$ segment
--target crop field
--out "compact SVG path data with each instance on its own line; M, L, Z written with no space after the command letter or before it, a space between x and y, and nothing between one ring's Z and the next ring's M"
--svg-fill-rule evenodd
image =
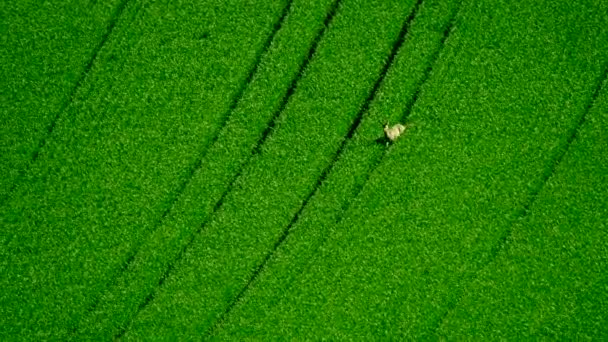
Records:
M471 340L608 340L608 1L405 0L48 0L5 0L0 8L0 341L76 340ZM404 124L405 132L392 142L383 135L384 124Z

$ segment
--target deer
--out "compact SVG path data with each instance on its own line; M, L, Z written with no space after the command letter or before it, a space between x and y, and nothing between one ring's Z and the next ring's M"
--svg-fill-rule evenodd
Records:
M385 122L383 130L384 130L384 134L386 139L386 144L388 147L389 143L391 143L395 141L400 135L404 133L407 127L401 124L396 124L392 126L389 126L388 122Z

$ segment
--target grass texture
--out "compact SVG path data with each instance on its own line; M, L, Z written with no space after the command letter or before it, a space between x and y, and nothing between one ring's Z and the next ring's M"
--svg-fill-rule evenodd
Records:
M382 0L250 0L156 1L152 0L50 1L40 3L10 1L0 5L2 91L0 107L0 228L0 340L12 340L469 339L602 339L606 337L608 237L606 233L608 90L608 5L600 1ZM382 123L406 123L406 134L390 145L383 140Z
M369 94L371 88L389 55L413 3L348 0L340 3L307 68L269 136L234 184L234 190L228 194L216 213L195 238L174 267L176 271L164 281L153 300L138 315L124 336L127 340L140 338L149 334L187 338L207 334L248 281L268 250L281 235L318 181L325 167L329 164ZM184 319L167 319L176 316ZM356 45L358 53L352 53ZM357 79L356 83L347 81Z
M276 251L240 304L235 307L230 314L239 320L227 319L226 328L218 332L220 339L235 338L234 332L260 332L253 329L257 320L262 321L266 319L265 310L271 308L282 296L276 293L288 293L290 285L299 274L305 272L311 259L323 243L332 226L341 220L345 211L359 193L373 171L383 159L387 151L383 141L377 142L382 135L379 124L385 121L394 122L407 122L413 104L416 100L422 84L426 81L452 27L460 4L456 1L427 1L418 4L408 21L403 40L396 45L395 57L382 81L376 96L370 104L354 134L324 180L289 231L284 243Z
M129 2L70 107L59 119L51 137L8 203L2 207L3 244L2 317L3 333L29 339L41 333L40 338L62 338L72 331L83 313L94 304L100 293L121 269L141 240L147 236L169 206L182 185L190 177L192 165L222 126L228 111L263 50L286 2L228 3L221 1L170 3Z
M561 150L591 100L606 59L605 32L597 25L583 25L584 20L600 22L606 18L601 14L594 18L597 8L572 8L570 2L551 6L565 22L558 25L555 18L542 17L540 9L516 4L464 3L462 18L458 17L439 59L412 110L410 120L414 127L405 138L393 146L339 222L327 232L305 234L292 242L298 258L307 262L306 268L285 268L257 284L258 290L231 318L218 336L268 338L280 332L282 336L343 338L352 337L387 337L429 338L435 335L438 326L477 270L490 260L508 228L538 189L557 152ZM320 248L307 237L324 234L326 240ZM571 45L572 32L582 32L584 26L591 30ZM499 26L505 13L510 13L508 26ZM561 60L565 55L573 59L566 63ZM550 52L554 50L569 52L564 55ZM534 27L535 35L524 34ZM566 14L588 18L568 18ZM571 27L575 21L583 27Z
M514 224L509 238L495 260L476 275L476 279L444 321L440 330L441 335L447 338L462 336L477 336L484 339L538 339L602 340L608 337L605 325L608 320L608 233L606 221L608 214L608 109L608 82L604 80L601 94L573 136L573 143L532 205L527 209L527 215Z
M155 297L155 289L170 273L175 261L208 219L214 209L218 207L255 148L261 144L267 134L265 130L283 109L295 86L293 80L297 80L307 64L324 29L324 24L332 15L332 5L329 1L319 2L317 6L307 6L307 2L295 0L286 8L287 14L276 27L277 31L256 72L235 107L217 139L200 161L200 168L193 174L189 183L166 216L148 239L138 249L133 259L105 293L91 315L82 322L79 336L99 336L101 331L110 337L120 335L140 309Z
M0 164L0 205L9 197L17 182L43 147L59 116L73 100L75 93L92 66L99 51L114 28L115 22L123 7L121 0L108 0L89 3L74 0L46 2L42 4L37 1L12 1L4 1L0 6L0 59L0 79L2 92L0 96Z

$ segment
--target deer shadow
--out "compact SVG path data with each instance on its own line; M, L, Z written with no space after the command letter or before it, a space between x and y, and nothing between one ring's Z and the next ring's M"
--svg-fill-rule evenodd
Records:
M385 146L389 146L393 144L393 141L392 141L385 136L382 136L374 140L374 143L380 145Z

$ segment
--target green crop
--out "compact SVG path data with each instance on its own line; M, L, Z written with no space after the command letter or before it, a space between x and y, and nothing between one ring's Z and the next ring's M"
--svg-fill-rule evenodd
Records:
M2 81L0 108L0 340L285 340L602 339L608 335L607 259L608 143L608 3L599 1L387 0L236 0L170 1L146 0L6 1L0 7L0 66ZM383 136L384 123L405 125L406 131L392 143Z
M305 201L306 196L314 190L325 168L329 166L346 134L354 123L389 57L414 3L345 0L338 6L336 13L295 90L276 122L275 127L257 153L234 182L233 189L225 198L213 217L200 231L173 267L175 272L169 274L150 303L138 314L124 336L128 338L139 338L148 334L188 338L209 332L251 277L269 249L275 244ZM184 319L167 319L176 316Z
M532 339L540 338L582 340L603 340L606 336L605 324L608 319L608 232L607 228L608 206L608 92L608 82L604 81L603 92L574 135L572 145L532 204L527 210L527 215L515 224L502 249L495 259L478 273L475 280L458 304L446 317L439 332L444 337L477 336L484 339Z
M218 336L239 339L245 337L267 338L277 335L302 338L390 337L427 338L435 335L444 317L455 304L477 270L491 260L505 233L538 191L557 157L592 100L606 57L606 30L595 24L605 20L604 11L567 2L551 5L558 17L546 17L541 9L545 4L526 5L465 2L428 81L421 89L408 120L413 128L389 150L356 197L333 226L317 219L327 207L321 204L307 217L300 218L307 232L293 231L293 237L276 256L276 271L269 267L268 272L251 290L251 296L235 309ZM345 163L345 168L358 169L360 162ZM575 45L571 43L572 32L577 32ZM353 175L346 169L342 176ZM306 225L305 221L322 223Z
M46 2L42 4L38 1L23 0L11 1L0 4L1 29L0 38L0 79L2 91L0 101L0 198L0 205L10 196L20 178L37 157L53 130L58 118L72 102L77 91L96 60L97 55L111 33L124 6L124 1L116 0L99 1L88 5L76 0Z
M77 328L82 315L96 305L100 295L120 272L142 240L146 239L191 176L197 160L218 133L248 78L253 72L287 3L278 1L230 2L209 0L172 3L133 1L128 3L66 111L60 115L53 131L39 155L0 212L2 220L3 268L1 301L3 334L29 339L40 338L63 339Z
M199 162L200 168L192 174L192 178L167 215L146 241L140 245L126 268L104 293L92 313L81 322L79 335L92 337L107 334L111 337L122 334L131 320L143 306L153 298L155 289L170 273L174 260L180 258L182 251L223 199L255 148L261 144L267 134L265 130L282 110L293 92L302 71L308 63L324 30L324 24L334 15L329 1L319 2L317 6L308 6L306 1L296 1L290 3L287 14L278 25L274 39L243 94L230 114L227 122L216 140Z

